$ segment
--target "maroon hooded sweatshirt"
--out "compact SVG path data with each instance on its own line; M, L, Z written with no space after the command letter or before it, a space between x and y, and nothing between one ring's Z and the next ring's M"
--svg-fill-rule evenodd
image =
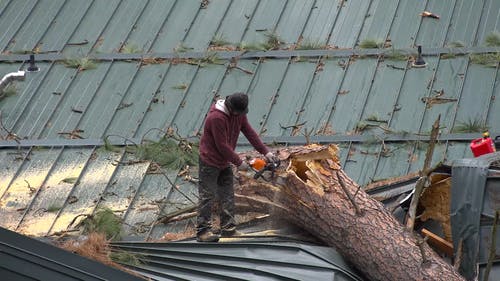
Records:
M258 135L251 126L248 121L246 114L236 115L230 115L220 108L221 104L219 100L219 106L212 105L205 120L204 130L200 142L200 158L205 164L219 168L226 168L231 163L237 166L241 165L242 161L236 152L234 152L240 132L244 133L243 134L257 151L264 155L268 153L269 149L263 144Z

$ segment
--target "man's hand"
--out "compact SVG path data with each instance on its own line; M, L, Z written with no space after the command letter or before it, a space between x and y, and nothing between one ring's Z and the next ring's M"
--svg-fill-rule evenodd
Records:
M267 161L272 163L276 163L279 162L279 158L272 153L273 152L268 152L265 156Z
M250 167L249 168L249 164L245 161L241 161L243 162L237 167L238 171L248 171Z

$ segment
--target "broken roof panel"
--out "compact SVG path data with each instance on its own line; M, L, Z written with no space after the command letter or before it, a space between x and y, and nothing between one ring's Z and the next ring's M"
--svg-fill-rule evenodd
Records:
M290 242L276 241L272 243L254 242L234 242L213 244L209 243L202 244L186 242L178 243L119 243L112 245L116 248L143 255L147 263L132 268L137 272L153 278L211 280L229 279L234 280L310 280L311 276L319 280L364 280L355 273L332 248Z
M112 267L104 265L104 264L58 248L54 246L16 233L0 227L0 257L2 260L0 267L0 273L5 280L113 280L126 280L135 281L143 279Z

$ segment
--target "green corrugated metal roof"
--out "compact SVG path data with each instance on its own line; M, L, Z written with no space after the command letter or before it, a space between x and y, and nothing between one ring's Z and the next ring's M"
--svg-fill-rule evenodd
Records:
M341 159L344 169L359 185L421 169L425 154L426 143L405 140L405 134L426 134L440 113L443 139L437 147L433 162L469 157L468 141L446 140L454 127L467 122L484 122L494 133L499 132L499 69L471 63L469 54L485 52L485 37L498 30L500 3L495 0L468 1L464 0L281 1L261 0L212 0L205 6L198 0L103 1L60 0L56 1L12 0L0 2L0 26L4 27L0 40L0 75L28 67L26 52L37 52L39 72L27 74L24 82L16 82L17 93L0 101L2 128L0 134L5 139L10 131L22 139L42 141L40 147L0 149L0 213L11 220L3 220L2 226L30 234L43 235L66 229L68 223L78 214L92 212L98 206L106 206L119 211L127 224L128 233L141 239L158 238L169 227L181 229L188 223L166 226L153 224L158 216L193 204L196 200L196 186L169 172L168 177L153 173L149 163L129 164L138 159L133 153L107 151L94 144L70 147L79 138L131 143L143 139L159 139L161 131L173 126L182 137L199 135L208 106L216 98L239 90L250 94L250 121L262 136L269 138L287 138L291 141L303 140L304 129L314 136L341 137ZM236 47L263 43L274 30L283 43L282 49L270 52L234 51ZM422 45L428 66L423 69L411 68L406 60L391 58L386 54L415 52L415 45ZM102 58L95 62L95 68L81 71L64 65L65 58ZM214 38L232 45L220 48L217 56L232 59L196 61L211 54L207 49ZM392 48L361 50L356 46L368 38L392 44ZM358 132L367 142L354 141L356 127L367 123L388 127L387 135L377 126ZM437 96L457 100L428 106L421 100ZM419 15L425 9L440 15L440 19L423 18ZM296 44L311 49L300 54L292 50ZM47 212L49 206L60 206L60 211ZM352 50L358 52L372 55L352 55ZM440 55L460 51L461 55ZM68 178L77 178L76 182L64 182ZM381 141L389 136L397 141ZM54 146L63 140L67 146ZM462 43L462 48L447 48Z

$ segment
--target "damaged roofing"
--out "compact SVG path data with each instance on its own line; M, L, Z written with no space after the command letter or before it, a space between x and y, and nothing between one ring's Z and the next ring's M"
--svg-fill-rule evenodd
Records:
M93 213L98 207L107 207L118 212L124 220L127 234L139 240L158 239L166 232L183 231L186 221L167 225L155 223L158 217L195 205L197 187L185 176L177 176L179 169L160 173L151 162L142 160L125 148L140 144L146 139L159 140L170 127L182 137L196 137L200 132L206 112L213 100L239 90L248 93L250 100L248 119L268 144L296 145L308 142L339 143L343 168L360 186L390 177L405 175L421 169L432 124L440 116L441 135L432 163L472 157L468 144L487 127L494 137L500 134L498 47L489 40L500 30L500 2L495 0L371 0L332 1L328 0L168 0L137 1L133 0L12 0L0 2L0 75L27 68L29 55L34 53L40 71L29 74L0 98L0 206L1 226L28 235L48 235L66 230L76 215ZM423 68L410 67L420 44L427 66ZM421 17L422 11L430 11L440 18ZM243 137L238 150L250 149ZM112 150L103 144L114 144Z

